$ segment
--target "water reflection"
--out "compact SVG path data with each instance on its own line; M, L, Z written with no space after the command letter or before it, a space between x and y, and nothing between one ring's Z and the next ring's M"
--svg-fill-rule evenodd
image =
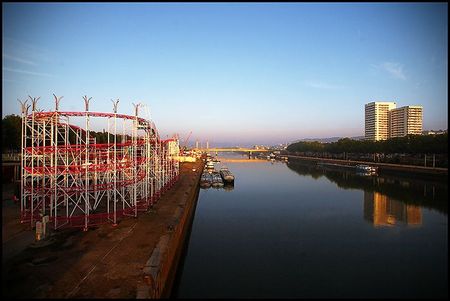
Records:
M205 190L209 189L216 190L221 190L228 191L228 192L233 190L234 188L234 184L231 184L227 183L222 186L218 187L211 186L207 187L201 187L201 189Z
M391 198L378 192L368 191L364 191L364 219L372 223L375 227L384 226L393 226L402 223L411 226L418 226L422 225L422 216L421 207L414 205L409 205Z
M286 166L284 162L253 159L244 159L240 154L231 154L222 159L237 178L232 193L214 189L204 190L200 192L190 235L174 288L173 296L183 298L403 298L448 297L448 258L447 181L433 181L388 175L364 176L352 172L336 170L320 170L313 164L290 161Z
M447 214L447 199L448 193L445 181L439 181L435 182L427 180L423 180L404 177L383 176L375 175L371 173L354 172L346 170L327 169L316 165L310 162L297 161L294 159L289 162L270 160L272 164L276 162L282 164L286 163L290 169L303 176L307 175L317 179L324 177L337 184L338 187L346 189L353 188L364 189L364 195L363 203L364 213L364 219L369 222L375 227L406 225L420 227L423 221L421 206L426 207L431 207ZM225 158L220 159L224 162L242 163L267 162L267 160L258 158ZM234 185L225 185L224 190L234 190ZM401 196L401 200L395 198Z
M336 183L338 187L345 189L361 189L368 193L374 194L376 199L380 195L390 200L395 200L396 203L400 203L433 209L446 214L448 213L448 185L445 179L439 180L421 179L417 177L397 176L385 175L381 174L376 176L363 176L351 171L328 170L319 168L312 162L292 160L286 164L292 170L298 174L304 176L310 176L315 179L325 177L332 182Z
M228 183L224 185L223 188L225 191L232 191L234 188L234 184L228 184Z

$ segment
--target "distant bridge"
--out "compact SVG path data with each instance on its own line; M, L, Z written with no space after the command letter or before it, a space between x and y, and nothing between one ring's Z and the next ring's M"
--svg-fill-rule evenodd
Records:
M197 150L208 152L251 152L249 153L256 152L271 152L274 150L268 149L260 149L242 148L200 148Z

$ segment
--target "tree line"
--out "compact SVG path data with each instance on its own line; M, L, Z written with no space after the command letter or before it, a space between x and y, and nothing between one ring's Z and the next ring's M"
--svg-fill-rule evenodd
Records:
M2 120L2 148L3 152L7 151L11 152L20 150L21 144L21 117L17 115L14 114L5 116Z
M324 152L336 154L337 153L360 153L369 154L382 153L391 154L395 153L406 154L448 154L448 133L436 135L410 135L403 137L398 137L385 140L376 141L362 140L355 140L348 138L343 138L331 143L321 143L316 141L310 142L302 141L291 144L287 147L287 152L315 152L317 153Z

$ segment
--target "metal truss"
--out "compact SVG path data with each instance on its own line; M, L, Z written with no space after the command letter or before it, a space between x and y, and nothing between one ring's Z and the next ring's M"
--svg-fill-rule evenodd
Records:
M178 137L161 141L154 122L138 117L139 104L135 105L135 116L117 114L118 100L113 101L113 113L89 112L89 103L92 98L84 97L85 105L85 112L64 112L57 110L61 97L55 97L55 111L44 112L37 109L38 98L29 97L32 103L21 102L22 112L21 189L21 222L29 222L32 227L46 215L55 229L68 226L81 227L85 230L90 226L109 222L116 226L119 219L125 216L137 217L139 212L148 210L179 178L179 163L176 159L179 153ZM102 123L107 134L107 143L99 143L90 135L93 118L97 123ZM77 121L85 126L75 126L71 121Z

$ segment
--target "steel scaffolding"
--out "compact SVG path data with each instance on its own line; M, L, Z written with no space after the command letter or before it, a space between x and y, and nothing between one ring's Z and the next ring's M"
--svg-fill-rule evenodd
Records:
M148 210L179 178L179 164L176 159L179 153L178 137L162 141L153 122L138 116L139 104L135 106L135 116L117 114L118 100L113 101L113 113L89 112L89 98L85 97L85 112L63 112L58 110L59 98L55 96L55 111L45 112L37 110L37 98L30 97L31 105L26 102L22 103L21 212L21 222L29 222L32 228L44 216L49 215L49 221L55 229L67 226L80 227L87 230L89 226L110 222L115 226L121 217L128 216L137 217L139 212ZM107 143L98 143L91 134L90 120L95 118L96 124L102 123L106 127ZM84 127L76 126L71 122L75 120L80 124L84 123ZM28 113L30 105L33 111Z

